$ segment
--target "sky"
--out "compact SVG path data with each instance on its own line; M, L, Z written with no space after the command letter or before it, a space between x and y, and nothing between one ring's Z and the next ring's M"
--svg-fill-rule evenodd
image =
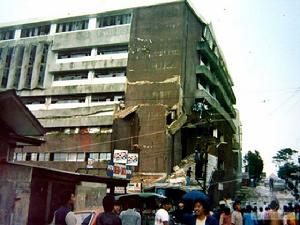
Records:
M229 72L234 82L234 90L237 100L236 106L239 110L242 124L243 138L243 153L256 150L260 152L265 164L264 170L269 174L277 172L271 158L281 149L290 148L300 151L300 132L298 131L300 110L300 77L298 73L300 64L300 0L189 0L206 21L212 23L216 38L225 58ZM155 2L160 0L53 0L49 1L43 0L0 0L0 23L4 23L32 18L40 18L94 12L114 7Z

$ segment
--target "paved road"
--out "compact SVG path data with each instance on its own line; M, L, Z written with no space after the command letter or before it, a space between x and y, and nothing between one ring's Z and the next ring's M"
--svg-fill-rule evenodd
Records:
M268 188L270 187L261 186L257 186L254 190L252 195L248 198L248 203L250 203L252 205L263 206L265 205L264 202L268 204L269 203L270 203L272 199L277 198L280 204L280 208L282 208L282 207L290 202L294 202L295 198L294 197L290 192L289 190L281 191L273 191L273 192Z

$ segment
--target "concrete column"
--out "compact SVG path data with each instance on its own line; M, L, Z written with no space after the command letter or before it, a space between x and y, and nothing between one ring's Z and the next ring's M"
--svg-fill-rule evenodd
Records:
M96 29L97 18L90 18L89 21L88 28L89 30L94 29Z
M48 72L49 70L49 65L54 65L56 60L56 58L55 53L51 51L52 47L52 43L49 43L49 47L48 51L47 60L45 64L46 66L44 81L44 87L46 88L50 88L52 84L53 80L53 75Z
M41 60L43 52L43 43L39 43L37 46L37 51L36 49L35 57L33 65L32 77L31 82L30 88L32 89L37 87L38 85L38 81L39 77L40 69Z
M91 56L94 57L92 56L97 56L97 48L93 48L91 52Z
M52 35L56 33L56 30L57 24L51 24L50 31L50 33L48 34Z
M25 83L28 69L28 64L29 60L30 52L31 47L29 46L25 46L25 48L23 58L21 73L20 80L19 84L18 89L23 89L25 87Z
M14 40L15 39L20 39L21 37L21 29L17 29L15 32Z
M3 48L0 60L0 84L1 84L3 76L4 66L5 68L5 62L7 55L8 51L8 47L4 47L6 48Z
M19 46L16 46L13 51L10 67L8 79L7 88L9 89L13 88L14 83L15 79L16 70L19 54L19 50L20 50Z

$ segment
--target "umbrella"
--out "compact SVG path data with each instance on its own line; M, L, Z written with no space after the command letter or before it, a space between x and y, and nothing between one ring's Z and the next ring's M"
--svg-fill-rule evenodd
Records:
M143 192L141 193L132 193L121 195L115 196L115 197L116 200L120 200L130 198L134 198L134 197L143 199L152 198L156 198L161 199L166 198L165 196L157 194L158 193L147 192Z
M189 201L196 202L194 201L199 200L203 202L208 203L208 199L207 195L200 191L194 190L191 191L183 195L182 198L183 201Z

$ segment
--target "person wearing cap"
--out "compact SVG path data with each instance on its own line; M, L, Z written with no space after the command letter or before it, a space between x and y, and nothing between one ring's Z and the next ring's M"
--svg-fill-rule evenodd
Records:
M169 199L168 198L164 198L166 199L163 199L161 207L156 213L155 216L155 221L154 225L169 225L170 217L168 213L168 212L172 207L172 205Z

